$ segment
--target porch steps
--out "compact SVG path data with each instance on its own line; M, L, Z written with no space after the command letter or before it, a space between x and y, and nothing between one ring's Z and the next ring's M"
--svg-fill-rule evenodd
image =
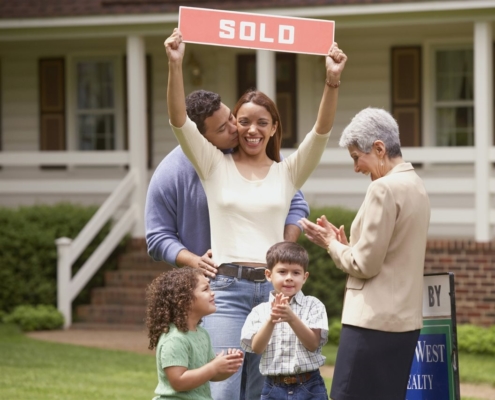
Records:
M145 239L133 239L128 243L125 253L119 258L117 270L105 272L104 286L93 289L91 293L91 303L87 305L81 305L77 307L72 327L80 329L141 329L145 326L146 310L146 287L151 283L153 279L172 267L165 262L154 262L147 253Z

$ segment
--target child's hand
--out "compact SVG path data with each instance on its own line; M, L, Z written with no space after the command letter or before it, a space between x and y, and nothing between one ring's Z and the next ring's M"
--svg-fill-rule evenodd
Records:
M242 366L243 360L243 352L238 349L229 349L227 350L227 354L224 354L224 351L218 354L212 362L216 369L216 374L234 374Z
M242 351L242 350L234 348L229 348L227 352L227 355L234 355L241 358L242 360L244 353Z
M273 323L287 322L291 322L295 316L295 315L290 306L288 302L288 297L284 297L283 302L277 303L274 302L272 305L271 315L271 319Z
M277 293L274 300L271 304L272 309L275 307L273 306L284 304L288 304L289 298L282 293Z

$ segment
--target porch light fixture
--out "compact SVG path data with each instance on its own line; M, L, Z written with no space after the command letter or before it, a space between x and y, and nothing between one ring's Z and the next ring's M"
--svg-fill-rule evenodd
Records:
M191 53L189 60L187 64L189 71L191 82L193 86L202 86L203 72L200 64L194 55L194 53Z

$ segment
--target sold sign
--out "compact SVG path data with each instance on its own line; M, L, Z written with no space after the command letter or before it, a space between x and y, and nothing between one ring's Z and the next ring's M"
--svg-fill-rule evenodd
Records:
M334 39L335 22L331 21L247 13L224 11L187 7L180 7L179 14L179 28L185 42L225 46L299 53L326 55Z

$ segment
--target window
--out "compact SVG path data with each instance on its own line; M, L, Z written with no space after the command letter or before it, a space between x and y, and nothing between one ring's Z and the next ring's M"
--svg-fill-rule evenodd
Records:
M116 78L115 63L111 60L85 60L76 62L76 118L77 146L79 150L113 150L117 148L116 139L116 121L117 117L116 96Z
M434 101L436 128L436 146L474 146L474 118L473 61L473 50L469 48L453 48L451 49L438 49L435 53L435 88Z

